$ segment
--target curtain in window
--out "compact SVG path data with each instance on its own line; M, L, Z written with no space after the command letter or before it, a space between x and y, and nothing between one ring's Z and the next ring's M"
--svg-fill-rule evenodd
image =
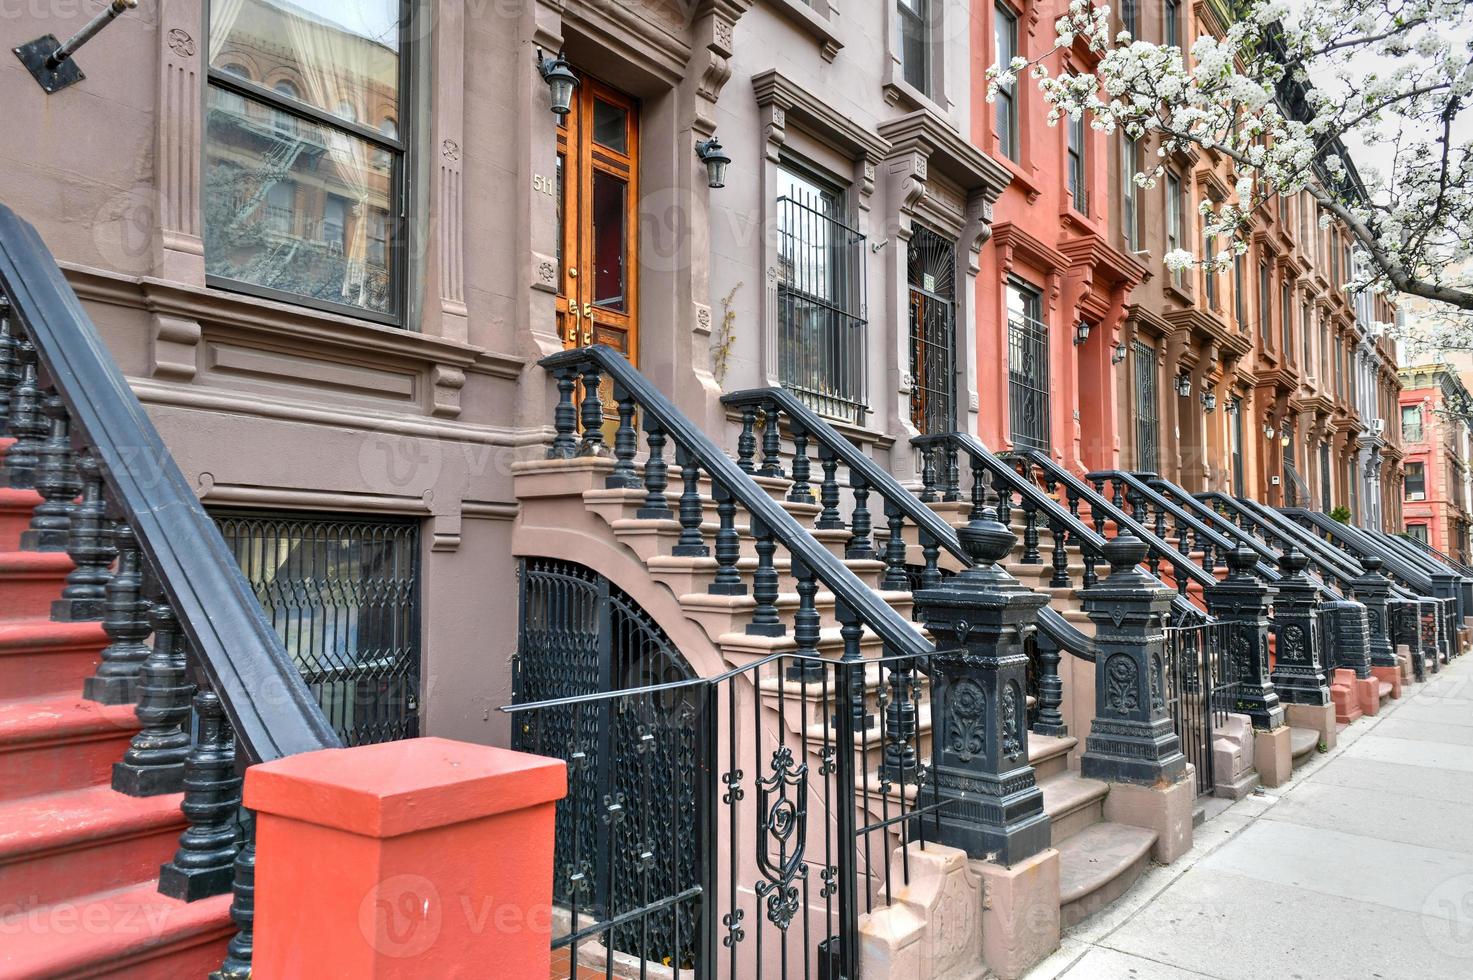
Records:
M244 5L244 0L211 0L209 7L209 60L212 65L223 50Z

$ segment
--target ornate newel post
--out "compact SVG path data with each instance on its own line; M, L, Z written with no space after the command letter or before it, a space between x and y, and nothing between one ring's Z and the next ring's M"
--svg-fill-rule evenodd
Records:
M1327 751L1336 744L1335 715L1326 673L1319 654L1321 647L1318 586L1305 572L1309 562L1306 556L1291 547L1281 557L1279 564L1282 571L1273 605L1273 625L1275 640L1275 659L1271 680L1285 708L1286 721L1290 726L1317 730Z
M1250 716L1256 729L1269 730L1284 726L1284 712L1269 675L1268 616L1274 589L1258 579L1253 570L1257 559L1251 549L1240 547L1228 552L1229 577L1207 588L1207 601L1210 613L1222 622L1231 624L1226 631L1226 648L1223 662L1227 672L1226 680L1237 685L1233 710Z
M1381 558L1368 555L1360 561L1365 573L1350 582L1354 597L1366 607L1369 653L1372 675L1392 685L1392 696L1399 698L1401 694L1401 669L1392 638L1388 601L1393 585L1380 570L1383 563Z
M1138 566L1145 559L1148 548L1143 542L1127 533L1105 546L1105 556L1111 567L1110 577L1081 593L1086 611L1096 626L1095 714L1081 761L1081 775L1114 783L1130 783L1146 786L1178 782L1185 775L1187 763L1166 706L1164 619L1171 607L1174 592Z
M1206 589L1209 612L1224 624L1225 647L1220 659L1226 674L1225 681L1234 685L1233 711L1249 716L1254 730L1254 763L1262 783L1269 788L1283 784L1293 771L1290 732L1285 722L1285 712L1269 676L1268 612L1276 590L1259 580L1253 571L1256 560L1254 551L1242 546L1227 553L1230 576Z
M965 850L969 857L1011 866L1049 847L1050 826L1028 757L1025 690L1026 655L1022 645L1047 597L1027 589L995 565L1012 550L1016 536L987 512L958 532L974 566L943 584L914 593L921 619L936 638L937 651L932 658L932 701L936 770L931 792L949 804L940 811L939 841Z
M957 533L974 566L949 580L914 593L920 617L936 639L937 651L931 659L935 775L924 791L927 803L943 802L935 844L910 848L913 887L940 861L957 862L980 887L965 907L981 911L930 919L935 942L946 948L981 948L981 958L997 976L1017 977L1058 947L1060 935L1060 858L1051 845L1051 825L1029 759L1025 693L1027 656L1023 646L1047 597L1026 589L996 565L1012 550L1016 537L990 510L976 509L971 522ZM866 965L866 977L913 977L914 965L886 974Z

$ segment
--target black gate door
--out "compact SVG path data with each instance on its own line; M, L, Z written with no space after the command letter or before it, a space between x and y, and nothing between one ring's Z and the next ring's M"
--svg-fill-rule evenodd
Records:
M1224 663L1228 632L1236 624L1206 623L1196 625L1167 627L1165 647L1168 709L1184 755L1195 766L1198 795L1210 794L1214 788L1213 751L1214 730L1224 726L1236 685L1227 675Z
M956 343L954 294L956 255L955 243L924 226L917 225L908 246L908 275L911 364L911 421L923 435L950 433L956 428Z
M651 905L645 882L697 882L702 871L698 842L695 692L682 688L656 700L606 699L518 716L512 739L515 748L565 747L570 766L570 794L557 804L554 862L554 901L572 914L604 920ZM630 598L601 575L571 562L538 558L520 562L520 627L514 674L514 702L537 703L687 680L696 676L667 635ZM644 914L612 928L609 938L615 948L650 961L690 968L701 928L699 903L675 902L665 914ZM647 813L680 824L649 835L640 818Z

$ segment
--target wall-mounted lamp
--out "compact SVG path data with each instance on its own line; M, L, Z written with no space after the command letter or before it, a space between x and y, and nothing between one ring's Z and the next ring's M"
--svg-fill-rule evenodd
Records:
M1205 413L1211 413L1215 411L1217 404L1217 395L1213 392L1209 391L1202 394L1202 404Z
M1230 398L1226 407L1227 413L1232 416L1237 416L1241 409L1241 403L1239 398Z
M1082 345L1087 342L1091 328L1090 324L1086 321L1082 319L1076 324L1073 342L1076 346Z
M1270 440L1276 439L1277 431L1272 424L1265 424L1263 431L1265 439Z
M47 34L12 49L14 53L46 93L51 94L83 80L85 76L72 56L121 14L138 6L138 0L111 0L108 4L63 44L53 34Z
M561 118L570 114L573 92L579 81L561 52L554 58L545 57L540 47L536 53L537 64L540 75L548 85L551 95L551 110Z
M1192 390L1192 384L1190 374L1182 373L1177 376L1175 384L1176 392L1180 397L1190 397Z
M1120 363L1124 361L1127 355L1127 348L1125 344L1121 343L1116 346L1112 354L1111 361L1112 365Z
M1291 440L1291 433L1286 429L1281 435L1281 446L1284 448L1288 448Z
M717 138L713 135L710 139L697 141L695 148L697 154L707 167L709 189L718 189L725 186L725 174L731 159L725 152Z

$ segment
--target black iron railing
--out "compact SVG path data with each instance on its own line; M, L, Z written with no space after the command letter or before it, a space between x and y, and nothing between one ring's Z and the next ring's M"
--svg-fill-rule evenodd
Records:
M930 655L876 657L844 663L780 653L723 674L508 706L518 748L568 761L570 794L557 807L553 948L568 951L555 968L558 976L619 975L656 969L673 977L856 977L859 959L858 915L890 902L908 880L910 845L924 849L941 807L926 796L934 762L923 683ZM889 720L882 733L849 710L855 703Z
M113 771L113 789L138 797L184 792L182 808L189 822L174 859L160 870L160 891L188 902L237 887L233 918L241 926L222 971L225 976L248 975L254 850L250 819L240 820L241 781L236 767L341 744L193 488L179 469L49 251L31 225L0 205L0 420L15 441L5 453L3 471L8 486L35 489L42 497L24 543L38 550L66 551L76 565L52 615L75 620L101 620L110 642L81 695L110 704L136 703L142 729Z
M1214 733L1225 726L1227 714L1232 710L1237 688L1237 680L1229 676L1226 656L1231 631L1245 628L1237 623L1214 622L1187 626L1170 626L1165 629L1166 699L1175 730L1181 740L1183 754L1195 765L1198 795L1212 793L1216 781L1214 767Z
M1039 318L1015 311L1008 317L1008 374L1010 417L1010 437L1015 447L1024 449L1047 450L1051 447L1049 338L1047 325Z
M1203 505L1209 507L1224 521L1238 529L1241 534L1280 552L1292 547L1309 557L1313 571L1328 585L1343 597L1349 595L1352 581L1364 572L1360 565L1346 554L1267 508L1256 506L1245 498L1237 498L1218 492L1209 492L1195 495Z

